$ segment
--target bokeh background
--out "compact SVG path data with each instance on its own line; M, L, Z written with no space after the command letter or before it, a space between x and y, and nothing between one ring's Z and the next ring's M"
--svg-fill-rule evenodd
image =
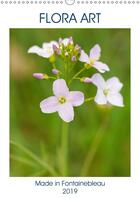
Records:
M110 66L110 71L103 74L105 79L113 76L117 76L123 82L124 86L121 92L124 97L125 108L114 107L110 108L100 107L93 102L86 103L75 109L75 120L70 123L69 134L69 176L80 176L80 171L87 155L89 149L92 144L94 155L86 176L130 176L130 29L10 29L10 137L11 141L10 152L10 176L51 176L37 161L34 157L48 163L53 166L57 166L59 162L57 157L58 151L58 145L60 144L61 128L61 121L57 114L43 114L40 110L39 105L40 101L52 94L52 81L37 80L32 77L33 73L38 72L51 74L51 66L47 59L38 56L34 54L28 54L27 51L32 45L37 45L41 46L43 42L47 42L53 40L58 40L58 38L73 37L75 44L77 43L88 53L94 44L99 44L102 49L101 60ZM71 85L71 90L80 90L84 92L86 97L95 96L96 92L96 87L88 84L83 84L76 81ZM74 67L76 72L82 67L80 62ZM90 77L95 71L93 68L86 72ZM96 134L100 133L99 138Z

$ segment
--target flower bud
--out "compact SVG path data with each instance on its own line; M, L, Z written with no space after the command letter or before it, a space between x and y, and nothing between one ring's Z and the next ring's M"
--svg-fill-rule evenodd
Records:
M48 79L50 77L46 74L40 73L33 73L33 77L40 80L44 79Z
M75 46L75 51L79 52L80 53L81 52L81 48L77 43Z
M33 73L33 77L37 79L41 79L39 80L44 79L44 74L40 73Z
M73 38L71 37L69 37L69 44L73 45Z
M56 54L60 55L61 53L60 47L59 49L56 45L53 45L53 49L56 53Z
M55 75L59 74L60 72L60 71L56 69L52 69L52 73Z
M92 79L88 77L87 76L84 80L85 83L92 83Z
M62 42L62 38L59 38L59 39L58 43L61 44Z
M81 82L88 83L92 83L92 79L88 77L83 77L81 80Z
M68 56L69 55L67 51L65 52L65 56Z
M74 62L77 60L76 56L72 56L72 59L70 59Z

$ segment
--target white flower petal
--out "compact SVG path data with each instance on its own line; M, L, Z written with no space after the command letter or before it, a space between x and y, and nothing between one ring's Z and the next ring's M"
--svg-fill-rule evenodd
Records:
M103 89L105 88L106 84L105 80L104 79L101 75L102 74L96 73L98 74L95 74L91 77L92 83L98 87L98 88Z
M99 60L101 53L101 49L99 45L97 43L90 51L90 59Z
M83 104L84 100L84 94L82 92L78 91L71 91L68 96L67 100L73 105L71 106L79 106Z
M81 50L81 54L79 59L81 62L85 62L89 64L89 59L88 55L83 51L85 50Z
M74 118L74 111L71 103L67 102L61 105L59 105L59 108L58 113L62 120L64 120L66 122L71 122Z
M37 46L33 46L28 49L28 53L32 53L36 54L40 56L46 57L46 53L45 55L43 49Z
M99 61L95 61L97 62L94 62L93 68L94 66L99 72L104 73L106 71L110 71L109 66L108 68L108 64L107 66L106 64Z
M69 45L70 41L70 39L68 38L66 38L62 40L62 44L63 43L65 47Z
M104 94L102 89L98 89L97 92L96 97L95 95L94 101L98 104L103 105L107 103L107 99L105 95Z
M35 45L33 46L28 49L28 53L38 53L43 49Z
M107 89L108 89L112 92L119 92L123 86L123 85L119 80L119 78L115 77L113 77L111 78L106 81L106 85Z
M62 96L67 97L68 93L69 95L69 90L66 83L64 79L57 79L59 80L55 80L53 84L53 92L55 96L60 97Z
M50 41L50 43L43 43L42 48L43 46L43 50L47 57L47 58L51 57L54 53L53 45Z
M44 49L48 49L48 47L52 47L52 49L54 44L55 46L59 47L58 43L55 41L50 41L52 42L47 42L43 43L42 48Z
M49 55L48 52L42 48L41 48L37 46L31 46L33 47L29 48L28 53L33 53L45 58L46 58L50 57L50 53Z
M41 100L40 107L42 112L45 113L52 113L57 111L58 107L59 103L58 105L58 99L54 96L50 96L52 97L49 97L45 99L42 101Z
M124 106L123 102L123 98L121 94L119 93L111 94L110 92L107 96L107 99L109 103L116 106L123 107Z

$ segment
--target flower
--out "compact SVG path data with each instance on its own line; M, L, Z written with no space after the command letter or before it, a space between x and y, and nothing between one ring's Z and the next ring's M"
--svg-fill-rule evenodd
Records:
M103 105L108 103L108 102L113 105L123 107L123 98L121 94L119 93L123 85L119 80L117 77L113 77L109 79L106 82L104 79L98 72L97 74L95 74L91 77L92 81L92 83L96 85L97 87L97 93L94 100L95 100L96 103L99 104Z
M60 38L59 41L60 46L62 43L66 48L69 44L73 44L73 38L71 37L67 38L63 38L65 39Z
M85 50L81 50L81 52L80 59L78 59L82 62L85 62L86 63L92 67L96 68L99 72L104 73L105 71L109 71L110 70L108 66L106 64L99 61L98 61L100 57L101 53L101 49L99 45L97 43L90 51L89 57L84 51Z
M42 48L39 47L35 45L30 48L29 47L28 53L34 53L45 58L47 58L51 57L54 53L55 51L54 50L54 46L56 46L56 48L59 48L59 46L57 42L56 41L52 41L48 43L43 43Z
M84 95L82 92L78 91L69 91L69 89L64 79L58 79L53 82L53 90L54 96L51 96L43 100L40 104L41 111L44 113L49 113L58 112L58 113L62 120L63 120L66 122L71 122L74 118L74 112L73 107L82 105L84 101Z

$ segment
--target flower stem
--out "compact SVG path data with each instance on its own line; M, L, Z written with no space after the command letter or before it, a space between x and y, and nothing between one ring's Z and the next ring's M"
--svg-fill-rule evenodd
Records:
M68 78L69 68L69 64L67 60L65 60L64 65L64 77L66 82L68 82Z
M53 79L56 80L58 78L50 76L49 75L49 79Z
M90 98L86 98L84 102L87 102L95 100L94 99L94 97L88 97Z
M73 76L69 82L69 86L75 78L79 76L82 72L86 70L86 68L84 66L82 69Z
M81 176L88 176L88 173L91 166L93 160L99 147L105 132L105 130L107 126L107 120L105 119L103 123L97 132L91 144L90 148L84 161L84 163L81 170Z
M62 135L61 144L62 160L62 168L61 166L62 170L62 174L63 176L67 176L68 174L68 123L64 122L62 122Z

